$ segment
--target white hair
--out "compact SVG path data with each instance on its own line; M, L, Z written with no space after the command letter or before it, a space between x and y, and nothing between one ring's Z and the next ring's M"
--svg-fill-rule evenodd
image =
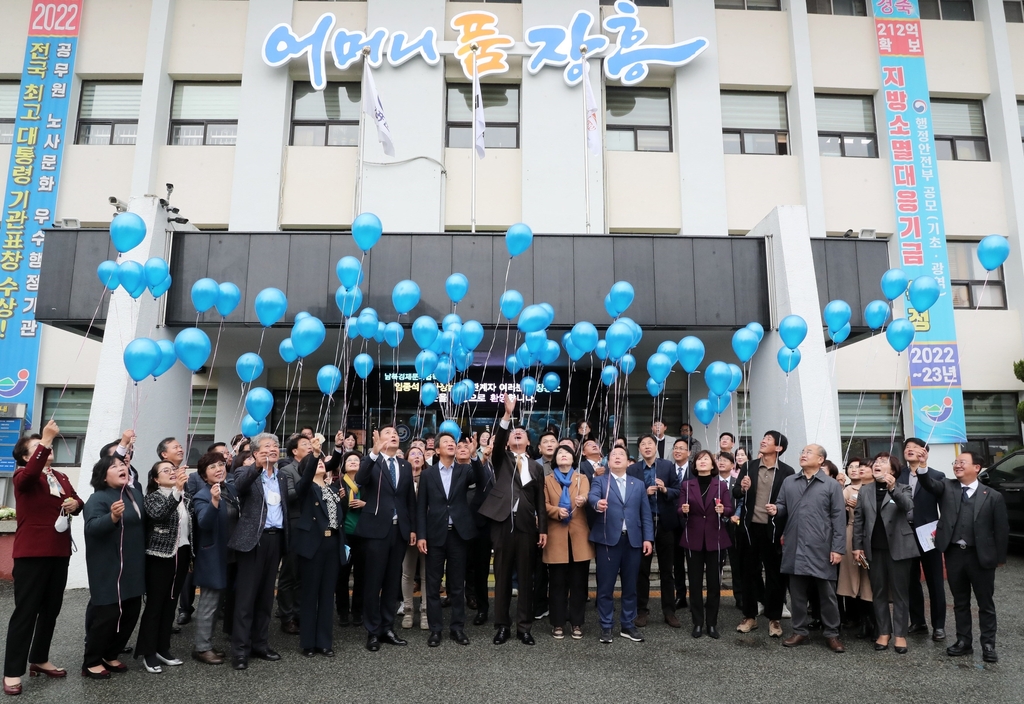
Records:
M280 447L279 439L275 434L264 432L265 433L260 433L251 439L251 445L254 449L254 451L258 451L263 443L267 441L272 441Z

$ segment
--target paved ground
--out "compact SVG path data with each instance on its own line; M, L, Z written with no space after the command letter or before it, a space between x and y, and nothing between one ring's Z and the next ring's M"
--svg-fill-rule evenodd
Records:
M554 642L545 623L534 629L538 642L532 649L512 640L501 648L491 644L492 626L467 628L473 644L464 648L446 639L439 649L427 649L425 632L415 629L402 632L411 642L405 649L386 646L375 655L362 648L366 634L354 628L335 628L337 658L307 660L297 651L298 639L273 630L270 643L284 655L280 663L253 662L246 673L202 665L188 659L182 668L166 668L163 675L148 675L136 660L130 672L107 682L86 681L79 676L86 591L68 591L55 640L52 659L71 671L66 681L25 680L24 701L55 702L242 702L473 702L680 702L855 702L865 704L883 701L927 704L975 702L1021 702L1024 698L1024 562L1020 549L997 574L998 650L1001 660L997 665L983 665L979 651L971 658L948 658L942 646L921 635L910 639L910 654L875 653L868 642L847 638L848 653L836 656L825 648L818 633L812 645L789 651L767 636L767 623L762 619L758 630L744 637L733 630L740 617L728 598L720 618L722 640L691 639L688 627L677 631L659 622L645 629L647 641L639 645L618 637L606 647L597 642L596 613L588 608L585 640ZM0 617L4 626L14 600L9 584L0 587ZM176 654L186 659L190 650L191 625L173 640ZM953 633L951 601L948 632Z

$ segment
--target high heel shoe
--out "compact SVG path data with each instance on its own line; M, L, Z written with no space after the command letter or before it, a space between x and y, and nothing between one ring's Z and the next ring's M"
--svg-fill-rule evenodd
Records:
M886 651L889 647L889 641L883 644L876 642L874 645L874 651Z
M111 678L111 673L105 668L99 672L93 672L84 666L81 671L82 676L85 677L96 680L106 680Z
M905 654L909 651L907 645L900 646L894 643L893 648L894 646L894 651L898 654Z
M60 668L47 669L35 664L31 664L29 668L30 677L36 677L42 675L51 678L65 678L67 675L67 670Z
M108 662L103 661L103 666L108 672L115 673L124 673L128 671L128 666L120 661L118 665L114 665Z

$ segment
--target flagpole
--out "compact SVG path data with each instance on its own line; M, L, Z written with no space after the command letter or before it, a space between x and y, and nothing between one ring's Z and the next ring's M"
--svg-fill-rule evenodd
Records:
M359 122L358 162L357 171L356 198L355 212L353 214L353 219L362 212L363 186L364 150L365 138L364 127L365 111L364 107L367 91L365 76L368 69L368 62L370 51L370 47L363 47L362 53L363 57L363 77L361 81L360 111Z
M472 136L473 142L471 148L472 153L471 172L471 233L476 233L476 182L477 158L476 131L476 114L477 106L476 102L478 99L482 102L482 96L477 93L478 82L477 53L479 49L478 45L474 43L470 46L473 56L473 68L472 101Z
M588 136L589 128L589 114L586 94L586 85L581 85L584 111L584 171L585 193L585 221L586 233L590 235L591 229L591 219L589 154L589 140ZM587 46L582 44L580 51L582 55L583 65L582 83L588 81Z

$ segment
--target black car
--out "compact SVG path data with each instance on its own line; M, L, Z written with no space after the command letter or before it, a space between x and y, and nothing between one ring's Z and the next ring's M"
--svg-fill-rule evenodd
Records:
M1006 505L1011 539L1018 541L1024 541L1024 450L1018 450L1005 456L990 467L982 471L978 478L980 482L998 491L1003 495Z

